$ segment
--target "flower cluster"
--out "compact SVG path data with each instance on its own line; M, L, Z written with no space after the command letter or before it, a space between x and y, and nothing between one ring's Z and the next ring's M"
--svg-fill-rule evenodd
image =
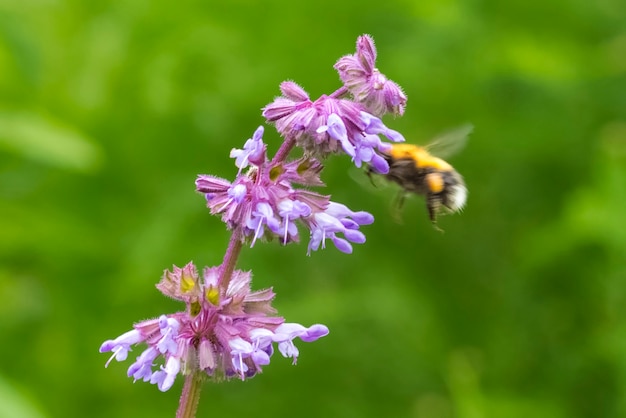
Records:
M397 115L403 115L407 99L402 90L396 83L388 79L375 67L376 51L372 38L366 34L357 39L357 50L355 54L341 57L334 67L338 72L342 81L357 102L362 103L370 113L380 116L386 113L391 113Z
M204 195L211 214L218 215L232 232L221 266L205 268L200 275L193 263L165 272L157 287L163 294L183 302L187 309L136 323L132 330L102 344L99 351L112 353L107 365L114 359L124 361L134 345L145 344L145 348L128 369L128 377L156 384L162 392L171 388L178 374L185 375L185 387L177 416L193 416L200 392L194 389L201 377L217 381L237 377L243 380L261 372L263 366L268 365L276 347L283 356L292 358L295 363L299 353L294 344L296 338L306 342L314 341L328 334L327 326L318 324L308 327L295 323L286 323L270 305L275 295L271 289L250 291L251 274L234 269L244 242L253 246L261 239L278 239L283 244L300 241L299 226L309 232L308 254L325 246L328 239L343 253L352 253L352 244L366 242L360 227L373 223L373 216L366 212L352 210L309 188L324 186L320 176L323 158L334 153L347 154L358 168L366 164L371 171L383 174L389 171L388 161L382 155L392 147L391 142L404 142L403 136L385 125L381 119L385 114L402 115L407 100L401 89L375 68L376 52L372 39L366 35L358 38L355 54L342 57L335 66L344 85L333 93L311 100L305 90L290 80L280 85L282 95L263 108L263 117L274 125L284 140L277 153L270 160L263 137L264 127L259 127L240 149L233 149L230 155L239 171L233 181L210 175L198 175L195 189ZM302 148L302 156L296 159L287 159L294 146Z
M262 140L263 127L259 127L251 138L245 144L243 149L234 149L231 153L240 172L234 182L208 175L200 175L196 181L196 187L198 191L205 194L208 206L213 214L221 214L223 220L230 229L241 231L242 238L250 240L253 247L258 238L276 236L285 244L299 241L297 221L310 230L311 239L308 248L309 253L323 246L325 239L329 238L341 252L352 253L351 243L364 243L365 237L358 227L373 223L373 216L366 212L354 212L344 205L330 201L328 197L306 189L297 189L292 185L317 186L322 185L319 175L322 165L314 158L304 158L290 162L273 164L267 160L265 151L266 147ZM242 169L251 168L242 174ZM341 234L346 238L341 238L336 235Z
M134 329L102 344L99 352L113 352L108 364L114 358L119 361L125 360L133 345L144 343L148 346L128 369L128 377L156 384L161 391L166 391L172 386L178 374L189 374L200 372L215 380L220 380L238 377L243 380L252 377L261 371L262 366L268 365L276 344L282 356L292 358L295 365L299 352L292 341L297 338L309 343L328 334L328 329L323 325L314 325L307 328L299 324L285 323L283 317L273 316L275 311L270 304L275 295L271 289L251 292L250 287L251 276L249 272L235 271L227 286L220 282L220 267L205 268L201 277L193 264L189 263L183 268L174 267L173 271L166 271L157 287L163 294L186 303L186 310L135 324Z
M365 35L358 38L356 54L342 57L335 66L345 87L330 95L323 95L313 102L302 87L291 81L283 82L280 87L282 95L264 108L263 115L269 122L275 122L277 131L287 138L294 138L305 151L314 155L325 156L331 153L343 152L351 157L357 167L361 167L362 163L368 163L376 173L386 174L389 170L388 163L378 154L389 149L389 144L383 143L380 138L381 134L391 141L396 142L404 141L403 135L386 127L379 117L386 113L403 115L406 97L398 85L390 81L375 68L376 51L371 37ZM338 97L347 92L353 96L352 100Z

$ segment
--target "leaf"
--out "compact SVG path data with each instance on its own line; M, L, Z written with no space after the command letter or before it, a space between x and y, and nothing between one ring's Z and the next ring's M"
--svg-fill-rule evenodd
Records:
M40 114L30 113L24 113L0 112L0 150L12 152L22 157L40 162L51 166L79 172L93 172L99 168L102 160L102 152L96 143L74 129L50 118Z

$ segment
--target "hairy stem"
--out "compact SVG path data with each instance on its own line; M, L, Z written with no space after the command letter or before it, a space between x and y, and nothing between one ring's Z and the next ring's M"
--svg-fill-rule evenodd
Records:
M285 160L295 145L295 138L292 136L288 136L281 145L279 149L274 156L269 165L271 167Z
M338 98L347 93L348 93L348 91L347 87L343 86L342 86L334 92L329 95L329 97L334 98Z
M199 401L202 382L202 376L197 372L186 376L180 400L179 407L176 414L176 418L195 418L197 408Z
M221 274L219 280L219 282L224 289L228 288L228 286L235 268L237 260L243 245L241 237L242 232L240 227L238 227L233 230L221 267Z

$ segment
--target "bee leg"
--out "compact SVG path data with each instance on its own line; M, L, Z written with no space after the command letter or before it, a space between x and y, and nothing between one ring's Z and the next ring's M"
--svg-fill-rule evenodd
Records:
M404 191L400 191L396 196L396 197L393 202L393 210L392 212L394 220L395 221L400 224L402 224L401 210L404 203L406 197L406 193Z
M440 205L440 201L437 199L429 196L426 201L429 217L433 226L435 230L442 233L445 231L437 226L437 213L439 209Z
M398 210L402 209L406 197L406 193L404 191L400 191L397 196L396 199L396 206Z
M374 179L372 175L373 172L374 174L374 171L371 166L368 166L365 172L369 179L371 183L374 187L377 187L374 181Z

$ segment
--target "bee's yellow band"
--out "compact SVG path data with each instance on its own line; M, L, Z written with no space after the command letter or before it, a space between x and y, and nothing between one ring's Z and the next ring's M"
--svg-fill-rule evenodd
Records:
M426 181L428 185L429 190L433 193L440 193L444 188L444 181L442 175L439 173L430 173L426 175Z

